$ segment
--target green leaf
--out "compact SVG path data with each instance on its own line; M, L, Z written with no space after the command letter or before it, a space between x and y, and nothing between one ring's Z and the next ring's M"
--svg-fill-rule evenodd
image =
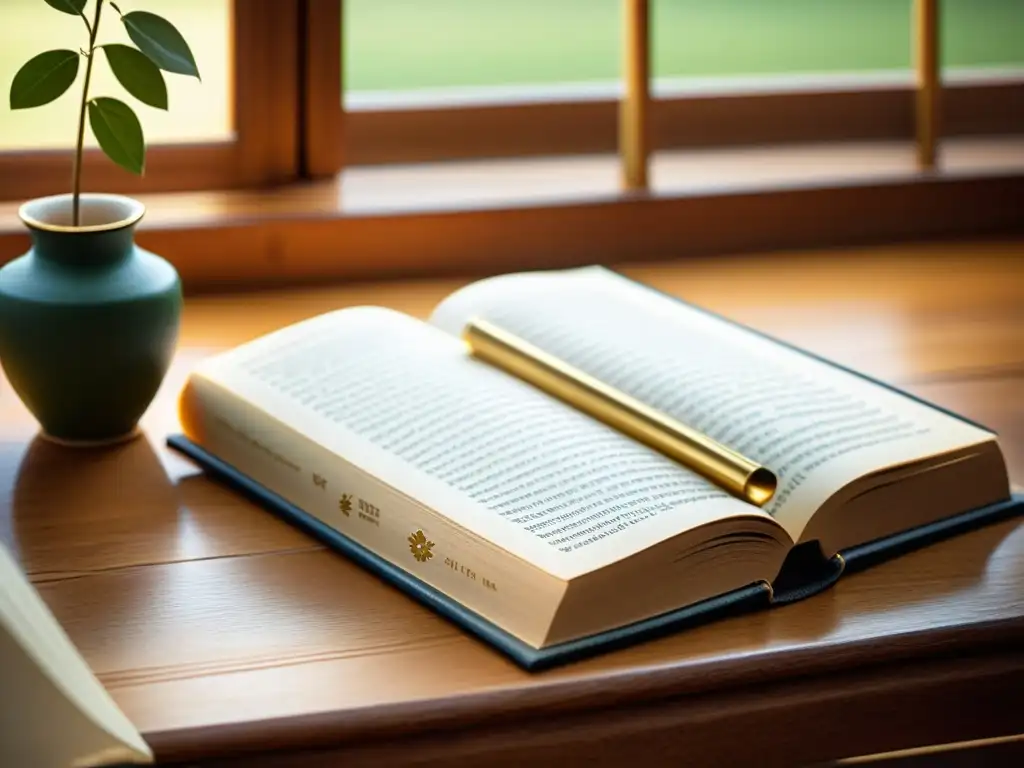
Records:
M146 56L138 50L130 46L119 44L105 44L103 48L112 71L119 82L131 95L148 105L164 110L168 109L168 96L166 84L159 68Z
M76 78L79 66L79 54L71 50L62 49L48 51L34 57L19 69L12 81L10 91L10 106L11 110L37 107L53 101L63 94L72 84Z
M45 0L46 3L57 10L68 14L77 16L82 14L87 0Z
M110 159L130 172L140 175L144 173L145 148L144 139L140 122L130 107L119 100L107 97L99 97L90 101L88 105L90 126L101 148Z
M135 11L121 16L131 40L160 68L169 72L200 77L195 61L187 43L175 27L161 17L151 13L142 11Z

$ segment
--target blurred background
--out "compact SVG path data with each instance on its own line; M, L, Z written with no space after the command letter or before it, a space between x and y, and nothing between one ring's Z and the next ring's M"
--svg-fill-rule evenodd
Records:
M346 0L344 9L344 88L350 106L371 103L374 92L433 92L434 96L491 86L520 86L519 93L558 85L616 89L622 74L621 2L612 0ZM652 66L655 93L681 79L727 79L739 76L786 76L823 74L908 75L912 67L910 0L652 0ZM232 0L148 0L139 6L173 19L199 59L203 82L169 77L170 111L143 108L148 139L158 142L188 142L225 139L232 133ZM1004 71L1024 67L1024 3L1019 0L944 0L940 7L941 51L944 68ZM7 81L22 63L46 48L74 45L84 34L79 19L54 12L40 0L3 0L0 69ZM46 109L0 113L0 148L9 150L67 147L77 108L74 98L63 98ZM118 89L111 73L100 66L95 75L95 93ZM102 39L130 43L120 25L106 23Z
M148 144L145 175L133 177L102 157L89 130L84 176L88 190L155 196L142 229L145 241L178 261L191 285L220 280L280 280L470 272L668 257L1000 233L1022 227L1012 201L1024 177L1024 2L1018 0L386 0L141 0L125 0L121 10L145 9L168 17L189 41L203 80L168 74L169 111L135 103ZM39 109L0 112L0 260L23 252L27 241L15 214L21 200L67 191L82 75L68 93ZM4 0L0 12L0 76L6 90L18 66L42 50L86 44L81 19L55 11L42 0ZM201 233L240 225L249 257L242 271ZM598 223L572 218L581 206L619 204L638 192L646 195L651 207L612 205ZM94 73L91 95L125 96L102 60ZM125 31L108 8L99 42L128 41ZM444 232L410 217L437 212L459 215ZM479 217L482 210L529 215L517 224Z

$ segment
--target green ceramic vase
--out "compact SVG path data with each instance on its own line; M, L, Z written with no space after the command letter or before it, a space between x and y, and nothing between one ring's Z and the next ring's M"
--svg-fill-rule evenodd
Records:
M176 271L166 260L135 245L135 228L146 210L140 202L123 196L90 194L80 197L80 226L72 226L72 195L61 195L28 201L18 212L31 234L32 249L0 269L0 364L18 396L39 422L44 436L60 442L79 445L104 444L135 436L138 422L154 397L168 369L177 340L182 302L181 282Z

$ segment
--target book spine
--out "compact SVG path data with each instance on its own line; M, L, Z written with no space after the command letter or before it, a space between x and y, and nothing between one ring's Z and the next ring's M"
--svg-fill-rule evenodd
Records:
M205 408L194 390L184 396L192 401L183 405L185 435L196 444L325 525L533 646L541 644L565 588L561 581L474 537L449 521L288 426L243 401L215 394L216 408Z

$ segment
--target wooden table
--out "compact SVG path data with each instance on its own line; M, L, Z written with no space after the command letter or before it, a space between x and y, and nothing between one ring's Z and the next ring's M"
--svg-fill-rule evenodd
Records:
M187 302L179 356L145 422L145 438L109 451L71 451L34 439L35 427L5 382L0 390L0 531L66 630L162 761L216 766L411 765L521 765L555 759L562 765L804 763L930 744L1024 733L1024 527L1015 521L994 525L845 580L829 592L770 613L738 618L546 673L530 675L328 550L200 475L189 462L163 448L163 436L176 428L175 395L189 366L203 356L305 316L353 303L380 303L423 316L458 280L194 298ZM908 388L998 430L1016 483L1024 482L1024 243L734 259L629 268L633 276Z

